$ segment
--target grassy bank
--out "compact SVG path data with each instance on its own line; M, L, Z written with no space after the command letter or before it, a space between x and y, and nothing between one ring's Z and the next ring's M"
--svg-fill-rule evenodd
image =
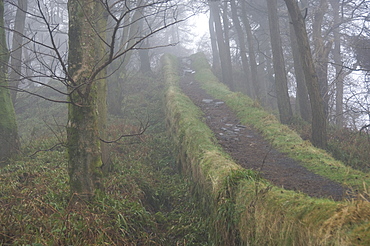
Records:
M227 104L237 115L243 124L247 124L252 126L264 135L264 136L274 147L298 161L304 166L310 170L318 174L340 183L351 187L355 190L363 190L364 186L370 187L370 174L355 170L334 159L331 155L324 151L316 148L308 141L302 140L300 136L286 126L279 123L275 116L265 111L253 100L240 93L233 93L214 76L205 57L200 54L193 55L193 65L196 69L196 79L200 82L202 87L209 93L219 99L224 100Z
M215 144L214 135L201 119L201 111L179 90L178 83L176 59L167 55L163 60L166 81L169 86L166 93L167 109L167 124L177 146L177 156L182 168L198 185L198 193L203 193L208 199L204 205L209 209L212 223L214 244L219 245L370 245L369 229L370 207L369 202L359 201L351 201L337 202L327 199L313 199L303 194L285 190L271 185L266 181L260 179L251 171L242 169L237 165ZM238 115L243 124L253 125L266 136L275 147L287 153L292 157L301 160L305 160L304 165L318 173L358 189L363 182L367 182L365 174L353 170L334 160L323 151L314 148L307 142L301 140L298 135L290 131L287 127L280 125L274 117L265 112L255 103L250 99L240 94L230 92L224 85L220 84L212 73L204 56L198 54L192 57L196 80L211 94L217 98L224 100ZM332 176L333 170L338 173ZM356 178L362 181L351 180Z
M52 148L56 143L63 143L65 136L64 127L66 116L66 105L47 102L40 99L26 96L21 97L18 118L23 143L22 156L0 169L1 188L0 193L0 245L153 245L208 245L208 234L206 226L206 220L202 215L190 191L193 185L178 173L171 142L166 133L163 100L163 90L164 84L160 78L139 76L125 84L124 115L117 117L110 117L107 138L114 139L123 134L135 133L139 131L140 123L149 120L150 126L144 134L133 138L124 138L119 142L110 146L112 169L104 179L105 194L98 194L92 202L80 208L69 206L70 199L68 181L66 151L62 144Z

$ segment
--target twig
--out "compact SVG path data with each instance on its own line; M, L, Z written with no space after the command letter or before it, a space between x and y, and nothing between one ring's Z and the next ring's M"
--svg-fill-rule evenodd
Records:
M139 133L129 134L124 134L119 137L116 139L111 141L105 140L101 138L99 138L100 140L101 141L105 143L115 143L122 139L123 138L127 137L131 137L138 136L144 134L144 133L149 127L150 125L148 120L145 125L144 127L142 123L141 124L141 128L140 126L141 131Z
M38 150L28 157L32 157L35 156L38 152L47 151L51 151L58 146L66 147L65 146L65 144L63 143L58 143L56 144L50 148L48 149Z

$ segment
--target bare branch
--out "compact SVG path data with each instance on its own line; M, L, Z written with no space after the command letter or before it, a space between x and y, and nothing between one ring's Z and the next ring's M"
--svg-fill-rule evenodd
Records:
M55 149L56 147L60 146L65 147L65 143L58 143L56 144L50 148L48 149L43 149L35 151L34 153L29 156L29 157L33 157L34 156L38 153L40 152L51 151Z
M140 132L132 134L124 134L117 138L117 139L110 141L101 139L102 138L99 138L100 140L101 141L105 143L116 143L122 139L123 138L127 137L131 137L138 136L144 134L146 130L150 127L149 121L147 121L144 126L141 121Z

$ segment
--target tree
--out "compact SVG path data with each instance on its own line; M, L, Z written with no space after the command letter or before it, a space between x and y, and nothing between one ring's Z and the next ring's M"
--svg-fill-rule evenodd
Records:
M12 43L11 62L10 66L14 69L11 69L9 77L11 82L15 88L18 88L21 71L20 71L22 63L21 58L22 60L23 38L23 33L25 28L25 24L28 2L28 0L18 0L16 15L15 19L13 37ZM17 92L17 90L12 90L11 93L13 104L15 103Z
M329 54L331 50L332 44L331 40L325 42L322 32L322 28L325 14L327 14L328 5L327 0L320 0L319 5L315 12L312 25L312 36L314 49L313 53L314 55L314 59L315 67L318 78L321 95L323 99L324 106L324 110L326 117L328 114L329 103L328 78L328 66Z
M290 123L293 116L289 98L285 65L283 53L282 42L281 40L279 22L277 8L277 0L267 0L268 15L270 32L271 42L273 57L273 63L275 74L276 93L280 118L280 121L284 124Z
M94 194L96 189L101 187L102 170L101 145L99 138L98 83L96 82L103 78L97 76L103 70L106 59L100 55L105 53L104 43L105 39L101 32L105 26L106 18L103 4L99 1L81 0L68 0L69 26L69 53L68 60L69 90L71 103L69 107L67 131L67 145L69 160L69 171L71 190L72 193L76 194L83 199L90 199ZM100 61L98 65L99 70L96 70L96 61Z
M230 2L232 15L232 19L237 35L240 52L241 59L243 70L244 75L245 73L245 81L248 95L252 97L253 97L253 95L251 85L252 82L251 71L247 55L246 43L245 41L244 34L239 18L236 5L235 0L231 0ZM256 81L258 80L254 80L252 81Z
M220 18L220 14L219 1L209 1L210 10L214 21L214 25L215 29L217 44L219 53L222 75L222 82L230 86L230 89L233 89L233 83L232 68L230 54L228 50L231 49L227 45L226 41L224 38L224 31L222 27L221 19ZM228 27L223 27L226 28Z
M209 18L208 27L209 25L210 39L211 43L212 59L212 68L216 71L220 69L221 68L219 52L217 44L217 40L214 22L214 16L213 11L210 11Z
M292 25L290 25L289 29L291 45L292 49L293 61L295 76L297 86L296 93L296 100L297 104L296 109L301 117L303 119L308 122L311 122L312 118L309 100L307 88L305 81L304 72L302 66L301 57L299 51L297 40L295 35L294 30Z
M326 148L327 144L326 121L323 104L322 98L320 94L318 78L315 69L311 52L308 38L304 19L298 6L297 2L294 0L284 0L288 9L289 14L291 18L297 40L298 48L300 52L301 56L301 60L307 87L309 93L312 113L312 141L315 146L322 148Z
M261 83L260 79L259 78L255 52L253 36L251 27L247 14L245 3L243 0L241 4L242 10L242 19L246 33L247 40L248 46L248 52L249 56L250 66L252 85L254 90L254 94L256 98L264 103L264 97L262 96Z
M107 117L106 92L106 78L118 70L120 65L127 62L125 56L133 50L148 49L153 47L144 47L140 46L146 39L175 24L185 20L176 16L176 8L186 6L176 1L150 1L138 0L129 4L125 1L111 1L69 0L68 3L61 1L57 3L58 18L66 21L53 21L55 12L51 2L35 1L36 5L29 8L28 15L30 20L37 23L35 31L29 24L28 35L22 35L30 55L34 60L27 65L22 59L22 69L19 70L20 80L27 80L31 83L63 95L65 99L54 99L28 90L27 86L20 88L4 85L0 88L10 88L37 96L53 102L68 104L67 140L66 144L68 156L71 193L74 197L89 200L94 196L96 190L103 190L101 182L103 163L109 159L105 153L106 144L117 141L125 135L111 141L105 138L105 130ZM114 62L121 60L117 67L107 73L107 67ZM60 11L60 7L68 9L68 15ZM66 90L54 84L59 83L65 86ZM27 68L33 72L30 77ZM8 66L11 71L16 68ZM14 28L8 30L15 32ZM67 26L67 17L69 21Z
M129 39L118 49L115 44L118 31L122 26L126 13L121 13L118 8L123 3L115 2L117 8L114 13L112 7L105 5L106 1L74 0L69 0L68 5L69 19L69 32L68 83L70 103L69 107L67 131L67 145L69 156L69 168L71 191L84 199L89 199L93 196L96 189L101 189L102 164L103 164L101 153L102 143L108 143L101 137L106 113L105 105L106 101L105 88L106 67L114 61L134 49L140 49L140 44L149 37L181 20L176 20L162 23L157 27L140 25L140 21L147 23L146 18L153 15L153 9L162 19L168 16L162 16L162 9L164 13L172 7L171 2L147 2L138 0L132 24ZM112 27L107 27L108 14L114 21ZM113 28L112 36L106 39L106 29Z
M334 63L335 71L336 98L335 109L335 119L337 127L343 127L344 123L343 110L343 103L344 77L343 64L341 56L341 44L339 27L341 23L340 16L340 3L336 0L329 0L333 10L333 22L334 28L333 32L334 42L334 47L332 51Z
M8 84L6 79L8 66L9 54L6 43L5 35L4 20L4 0L1 0L0 3L0 164L16 153L19 149L18 133L14 109L9 89L8 88Z

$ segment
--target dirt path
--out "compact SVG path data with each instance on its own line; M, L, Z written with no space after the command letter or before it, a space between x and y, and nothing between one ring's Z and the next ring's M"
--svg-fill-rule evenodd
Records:
M300 191L307 194L312 197L324 197L331 198L335 200L341 200L345 197L346 191L340 184L313 173L301 166L294 160L277 151L267 142L263 138L259 133L250 126L242 125L239 121L236 116L225 103L212 97L199 87L191 75L183 76L180 85L184 93L204 112L207 125L214 131L219 143L232 157L239 165L248 169L252 169L260 172L263 177L275 185L290 190Z

